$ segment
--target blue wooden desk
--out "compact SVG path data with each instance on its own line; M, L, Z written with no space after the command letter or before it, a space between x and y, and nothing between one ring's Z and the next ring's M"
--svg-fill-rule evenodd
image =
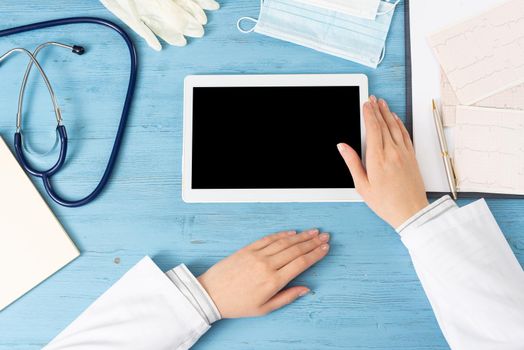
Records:
M165 270L184 261L194 273L200 273L220 259L262 235L283 229L319 227L333 234L330 256L299 278L315 292L290 306L262 319L220 321L194 348L201 349L448 349L413 269L408 254L395 233L362 204L264 204L186 205L181 199L182 92L183 79L187 74L246 73L344 73L363 72L369 76L372 93L386 98L400 115L405 113L405 72L403 7L397 8L388 42L386 59L379 69L373 70L294 45L253 34L245 35L238 32L235 25L237 18L246 15L257 16L259 0L221 0L222 10L211 14L205 39L191 41L185 49L168 47L160 53L154 52L137 38L140 60L139 86L118 167L107 189L94 204L78 209L65 209L49 203L82 252L82 256L0 314L0 350L38 349L52 338L144 255L149 254ZM0 53L15 46L33 48L43 41L54 40L86 45L88 53L81 58L54 47L41 56L63 106L64 117L71 139L71 160L57 181L59 188L74 196L85 194L95 186L104 168L116 129L128 74L128 60L124 45L114 33L94 26L74 26L0 39ZM114 18L97 1L71 0L41 1L40 0L1 1L0 8L2 28L55 18L82 15ZM41 151L53 145L55 127L50 103L41 84L35 84L27 109L26 136L33 147ZM15 120L17 93L27 59L18 58L0 66L0 134L11 143ZM524 201L494 200L489 203L519 259L524 263Z

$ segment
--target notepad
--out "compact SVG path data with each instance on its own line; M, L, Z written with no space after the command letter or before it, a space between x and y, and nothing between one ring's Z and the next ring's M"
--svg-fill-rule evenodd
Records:
M430 36L429 41L459 101L464 105L471 105L488 97L524 82L524 64L522 60L524 53L524 5L522 0L512 0L469 20L450 27Z
M459 192L484 192L506 194L524 195L524 111L458 106L456 110L455 143L454 159Z
M1 171L0 184L0 311L80 255L79 252L61 225L20 166L2 138L0 136L0 167Z

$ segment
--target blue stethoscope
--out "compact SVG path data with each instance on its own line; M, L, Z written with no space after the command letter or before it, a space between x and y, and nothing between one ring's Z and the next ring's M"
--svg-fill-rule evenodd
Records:
M85 51L83 47L74 45L67 45L55 42L48 42L41 45L32 52L22 48L15 48L0 56L0 63L14 53L25 53L30 59L20 91L14 143L16 157L25 171L34 176L42 179L46 193L57 203L66 207L79 207L87 204L94 200L102 191L106 185L114 168L121 146L124 132L127 122L136 85L136 78L138 63L136 48L128 34L119 26L109 21L100 18L82 17L75 17L48 21L2 30L0 30L0 37L52 27L74 24L90 23L107 27L117 32L126 43L129 50L131 63L129 83L119 125L109 160L103 175L97 186L88 196L78 200L67 200L57 193L53 187L51 179L63 166L66 159L68 144L68 139L66 129L63 123L61 112L51 85L43 69L36 58L39 52L44 48L50 46L56 46L69 49L75 54L82 55ZM29 74L33 66L36 66L46 85L52 101L57 122L57 133L60 144L59 158L52 167L44 171L35 169L27 160L24 154L22 131L22 115L23 99Z

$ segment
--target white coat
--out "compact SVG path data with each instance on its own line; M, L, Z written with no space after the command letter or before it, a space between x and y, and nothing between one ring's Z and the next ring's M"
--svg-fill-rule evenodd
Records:
M483 199L459 209L449 197L444 197L423 210L397 229L412 258L414 266L444 335L452 349L461 350L524 350L524 273ZM148 258L144 258L96 301L44 349L49 350L85 350L152 349L159 350L188 349L221 317L212 301L193 275L182 265L165 274Z

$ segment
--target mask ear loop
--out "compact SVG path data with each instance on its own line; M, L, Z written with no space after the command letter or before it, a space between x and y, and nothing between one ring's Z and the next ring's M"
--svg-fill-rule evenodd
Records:
M247 17L241 17L237 22L237 29L242 33L247 34L252 32L255 30L256 26L258 23L258 19L251 17L245 16ZM248 29L243 29L242 26L242 22L244 21L248 21L254 23L253 27L252 27ZM260 11L262 11L262 8L264 0L260 0Z
M386 53L386 45L385 43L379 60L379 61L377 65L380 65L383 61L385 57Z
M254 31L258 22L258 20L252 17L241 17L237 22L237 29L242 33L246 34L250 33ZM242 26L242 22L244 21L248 21L254 23L254 24L251 28L247 29L243 29Z
M390 13L390 12L394 11L396 7L400 2L400 0L396 0L392 5L393 5L389 10L381 12L377 12L377 16L385 15ZM389 3L391 4L392 3L388 1L388 3Z
M382 12L378 12L377 15L384 15L389 13L395 10L396 6L400 3L400 0L396 0L395 3L391 4L393 5L389 10ZM383 61L385 57L386 53L386 45L385 43L379 60L378 65L380 65ZM388 2L389 4L389 1Z

